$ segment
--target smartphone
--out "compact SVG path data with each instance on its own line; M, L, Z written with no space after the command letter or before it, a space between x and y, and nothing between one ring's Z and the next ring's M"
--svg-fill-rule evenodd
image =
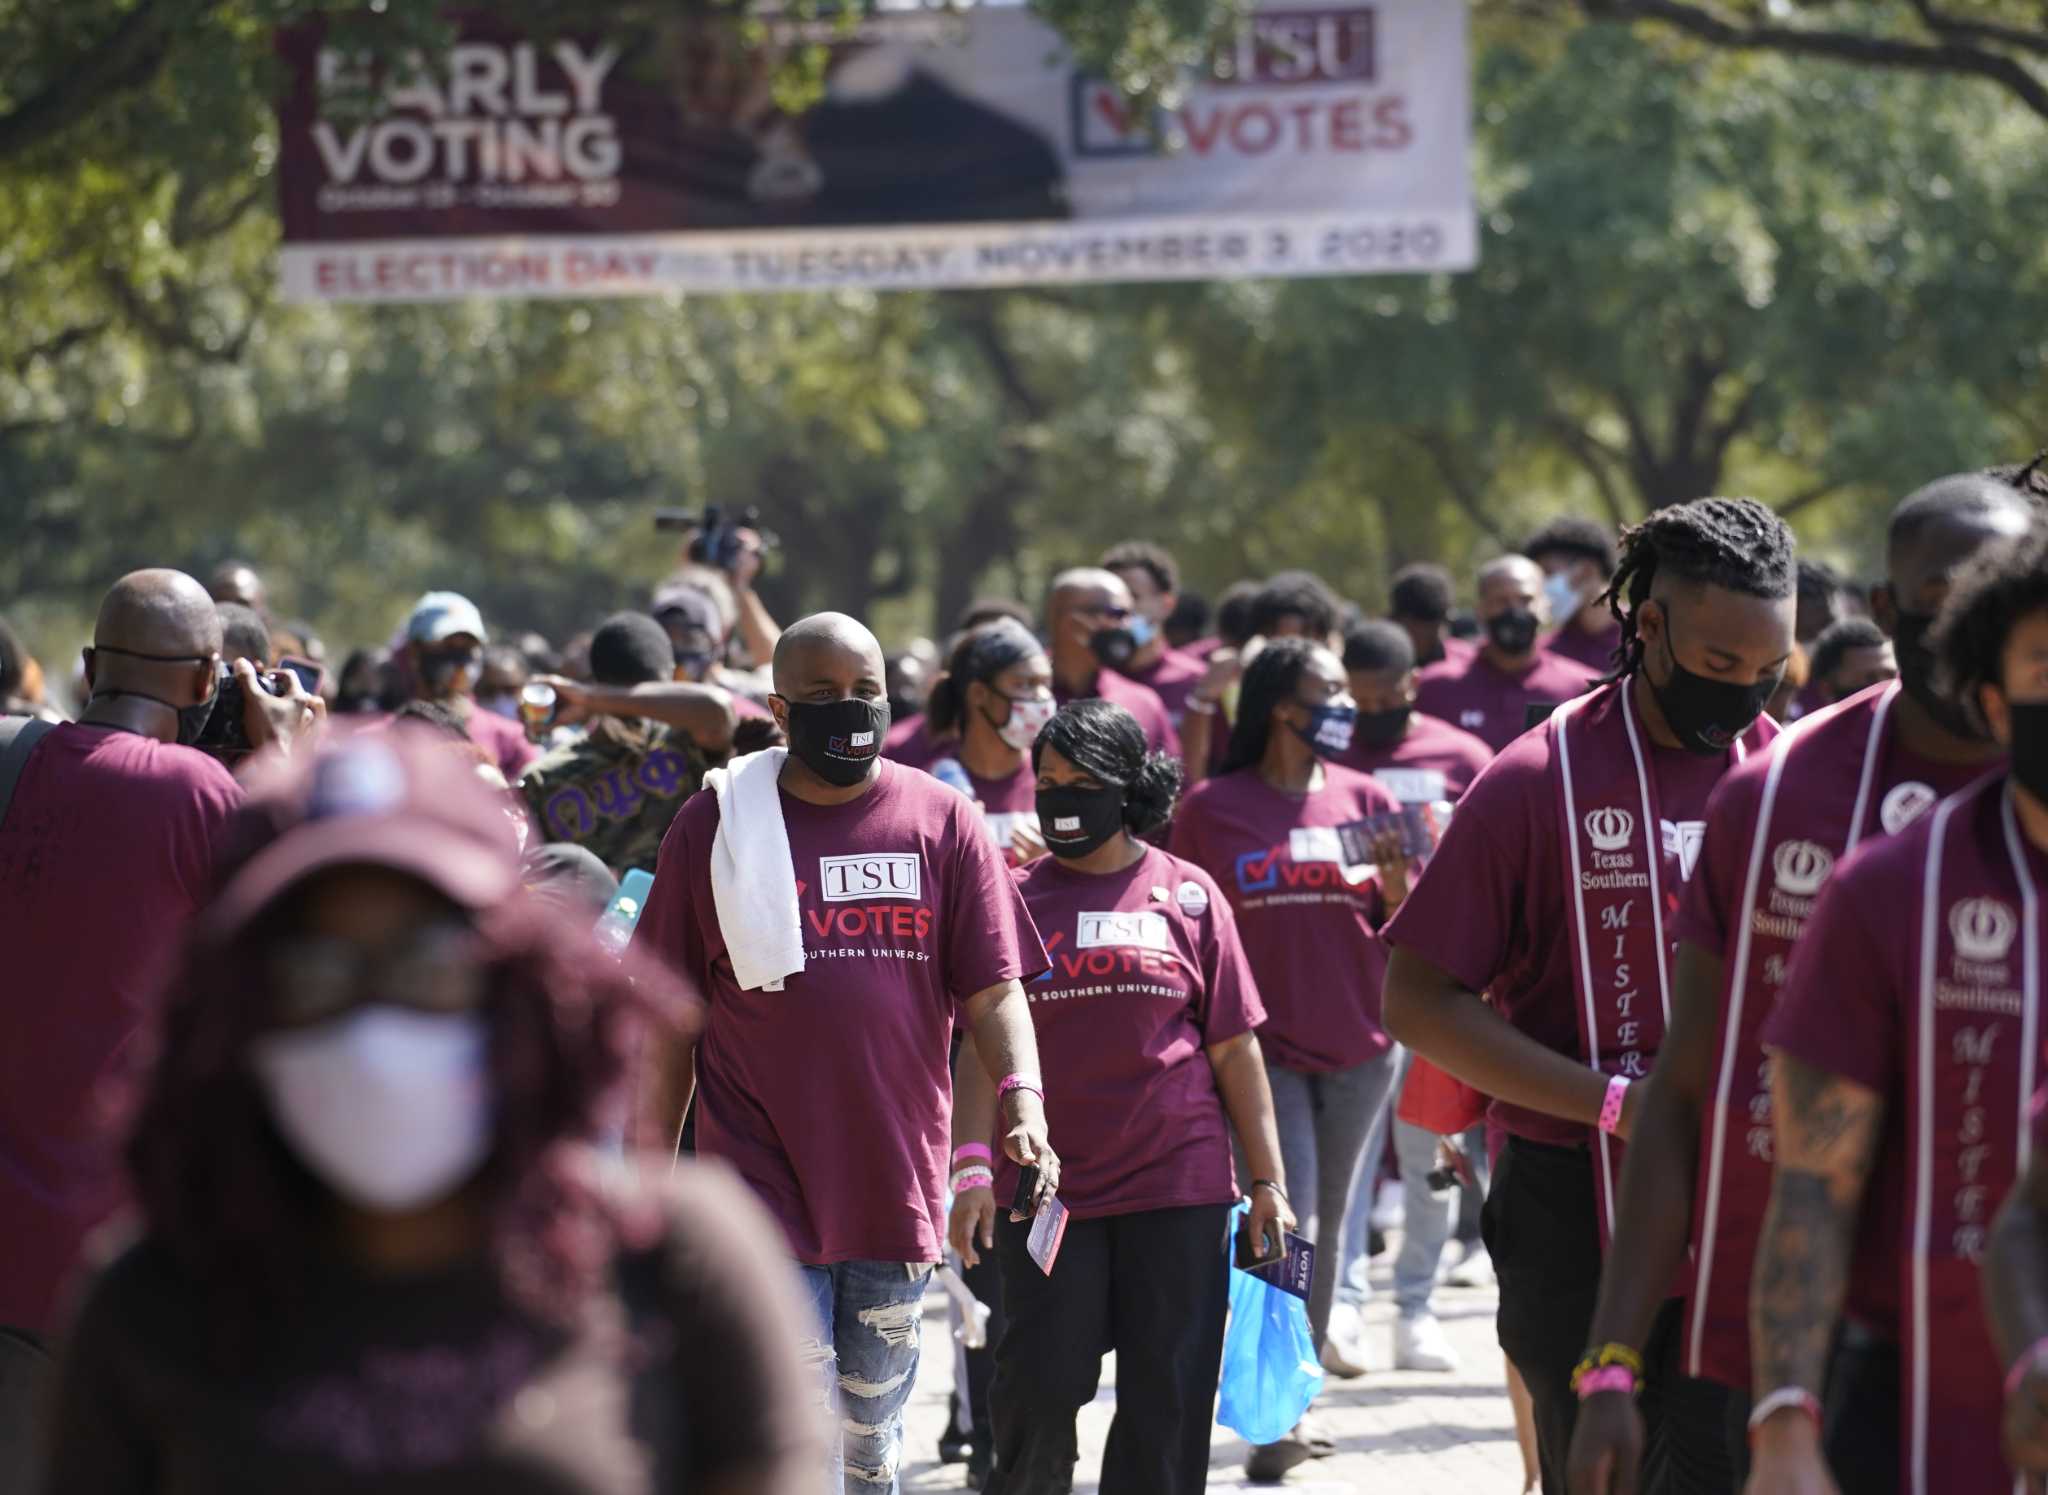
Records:
M1249 1232L1249 1216L1237 1233L1235 1245L1235 1264L1241 1270L1252 1271L1278 1263L1284 1258L1286 1251L1284 1239L1275 1239L1271 1234L1255 1243Z
M1035 1165L1023 1165L1020 1170L1019 1183L1011 1205L1010 1214L1013 1222L1025 1220L1034 1214L1034 1200L1040 1184L1041 1170Z
M304 691L310 695L319 695L324 681L324 670L322 666L306 659L289 656L281 656L277 663L278 670L288 672L297 678Z

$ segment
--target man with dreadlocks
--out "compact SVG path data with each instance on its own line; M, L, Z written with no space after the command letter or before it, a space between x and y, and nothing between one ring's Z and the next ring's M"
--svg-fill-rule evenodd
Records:
M1966 786L2002 756L1935 686L1924 635L1958 568L1986 546L2026 529L2030 504L1998 476L1972 473L1945 477L1904 499L1889 522L1887 580L1871 590L1872 611L1901 647L1906 679L1882 684L1808 719L1722 782L1710 802L1702 851L1679 919L1672 1022L1630 1150L1611 1269L1604 1274L1590 1342L1643 1348L1664 1294L1691 1251L1696 1273L1686 1312L1685 1372L1720 1383L1746 1404L1751 1378L1748 1317L1752 1260L1772 1182L1771 1071L1760 1038L1817 895L1839 861L1860 844L1896 834L1942 797ZM1604 1495L1633 1488L1642 1421L1626 1395L1588 1397L1576 1430L1571 1461L1574 1495ZM1838 1363L1838 1390L1872 1378L1866 1342L1895 1343L1897 1283L1880 1279L1856 1310L1860 1328ZM1894 1453L1864 1419L1849 1437L1890 1469ZM1741 1425L1731 1420L1731 1460L1746 1463ZM1848 1489L1878 1489L1843 1465L1837 1468ZM1896 1399L1896 1376L1874 1395L1879 1408Z
M1650 1490L1727 1490L1733 1479L1723 1448L1728 1392L1679 1374L1679 1303L1665 1302L1643 1356L1618 1346L1583 1361L1621 1174L1621 1146L1640 1110L1642 1079L1657 1056L1671 1009L1669 934L1715 784L1777 732L1761 714L1793 651L1795 565L1790 530L1753 500L1711 498L1662 510L1626 533L1608 604L1622 628L1616 673L1505 750L1467 792L1435 858L1385 932L1394 951L1385 986L1385 1022L1400 1042L1493 1097L1492 1122L1507 1134L1482 1221L1500 1284L1498 1339L1528 1385L1534 1404L1545 1495L1564 1495L1566 1458L1581 1397L1607 1388L1644 1388ZM1667 1300L1684 1284L1662 1283Z

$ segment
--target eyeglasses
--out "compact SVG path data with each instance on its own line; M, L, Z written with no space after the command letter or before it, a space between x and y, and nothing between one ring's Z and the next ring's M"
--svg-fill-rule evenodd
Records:
M323 937L296 938L275 944L266 952L264 964L271 993L271 1017L279 1027L301 1027L317 1023L366 1003L377 1002L429 1013L463 1012L480 1006L485 986L477 936L468 925L445 921L431 925L391 949L374 949L352 940Z
M1104 617L1119 623L1126 621L1132 616L1132 609L1113 605L1103 605L1088 610L1091 616Z

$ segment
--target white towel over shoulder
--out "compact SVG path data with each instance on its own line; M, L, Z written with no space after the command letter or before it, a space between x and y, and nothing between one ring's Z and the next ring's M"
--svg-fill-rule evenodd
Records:
M715 912L741 990L781 991L786 977L804 971L805 961L795 871L780 799L779 777L788 750L773 747L707 771L703 784L715 793L721 817L711 850L710 873Z

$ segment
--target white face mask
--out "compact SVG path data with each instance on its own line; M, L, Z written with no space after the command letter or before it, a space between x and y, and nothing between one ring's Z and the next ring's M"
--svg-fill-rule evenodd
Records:
M342 1198L360 1207L389 1213L414 1209L443 1199L474 1174L492 1147L493 1108L486 1070L489 1034L477 1013L434 1014L369 1004L309 1028L269 1034L253 1045L253 1066L281 1135L305 1164Z
M1007 721L997 728L998 734L1006 746L1019 751L1029 750L1044 727L1051 721L1057 711L1057 703L1050 698L1010 699L1010 713Z
M1547 577L1544 584L1544 593L1548 603L1551 622L1556 625L1561 625L1576 615L1582 605L1583 600L1579 589L1574 586L1566 573L1560 572Z

